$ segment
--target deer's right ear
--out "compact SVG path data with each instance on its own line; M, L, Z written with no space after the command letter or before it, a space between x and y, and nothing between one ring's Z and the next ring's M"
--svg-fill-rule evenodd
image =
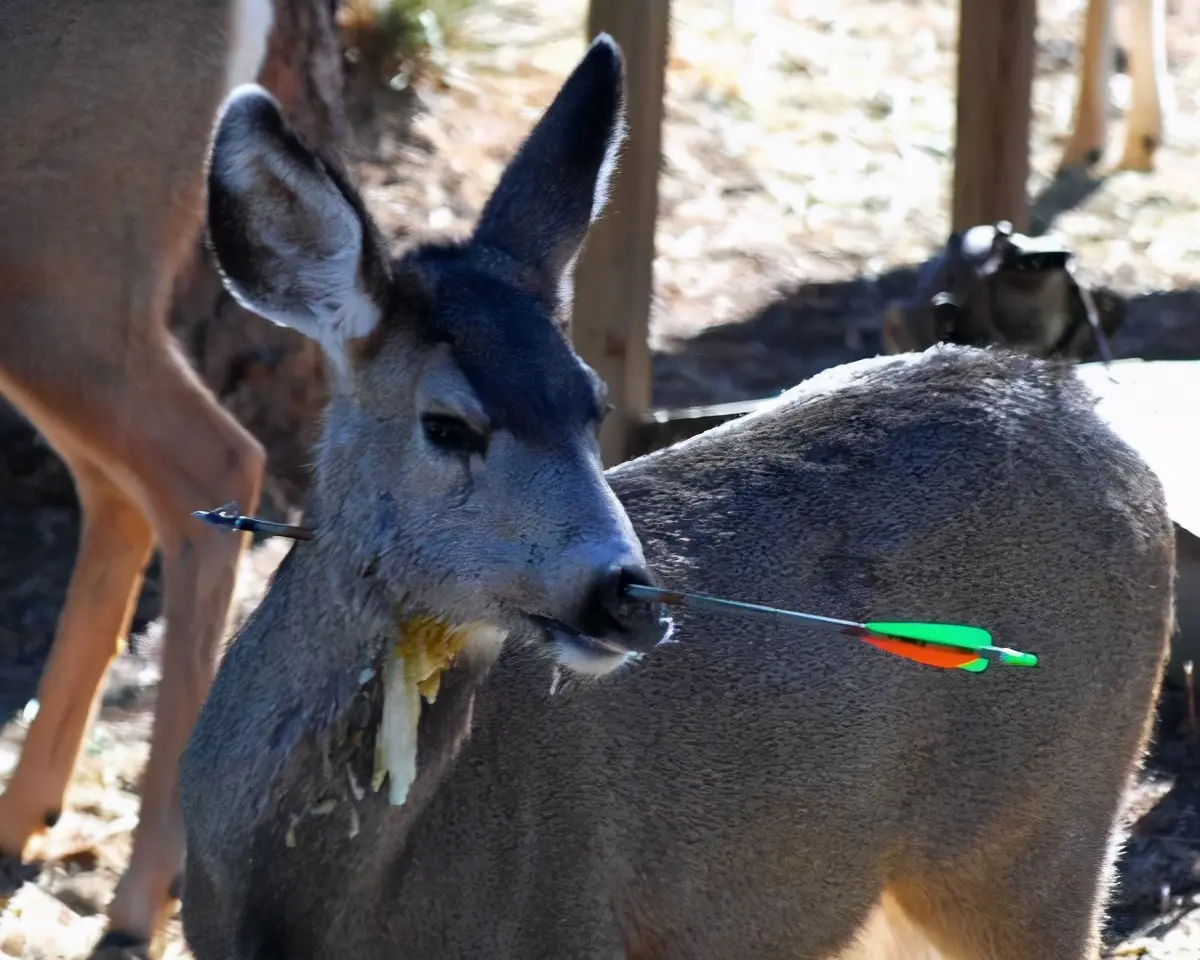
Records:
M597 36L506 169L480 215L474 238L479 244L501 250L535 271L543 290L564 305L570 273L590 225L604 209L619 151L625 139L624 68L621 51L610 35Z
M213 137L208 176L208 225L211 250L231 296L248 309L276 323L290 326L320 342L332 361L343 364L348 343L371 335L383 317L391 274L382 239L353 188L298 139L288 125L277 102L264 88L251 84L235 88L221 108Z

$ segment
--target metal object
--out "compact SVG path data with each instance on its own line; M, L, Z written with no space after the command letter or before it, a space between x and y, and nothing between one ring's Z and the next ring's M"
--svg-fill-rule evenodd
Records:
M240 514L236 501L207 511L193 511L192 516L215 526L265 535L303 541L313 540L315 530L306 527L276 523Z
M914 300L902 309L913 342L909 348L920 350L941 341L980 346L996 344L1040 355L1074 356L1080 353L1084 327L1105 364L1112 362L1112 354L1093 295L1076 275L1076 258L1062 238L1051 234L1033 237L1017 233L1007 220L951 234L942 252L922 267Z

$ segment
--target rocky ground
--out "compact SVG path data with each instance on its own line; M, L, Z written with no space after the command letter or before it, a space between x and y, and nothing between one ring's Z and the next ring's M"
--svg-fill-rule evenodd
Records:
M948 0L762 0L676 0L669 78L652 342L655 349L655 403L670 406L751 398L777 391L830 364L878 352L878 312L888 301L912 292L914 268L944 241L951 166L956 5ZM583 48L584 5L577 0L483 0L448 27L449 46L416 91L418 116L403 136L387 135L359 168L368 202L398 244L417 234L467 229L504 163ZM1053 220L1078 252L1084 278L1129 297L1129 316L1114 345L1119 354L1155 358L1200 358L1200 197L1194 175L1200 161L1200 120L1193 109L1200 86L1200 2L1174 3L1167 33L1175 108L1155 173L1101 176L1084 201ZM138 616L139 640L114 671L101 721L90 738L65 819L56 832L57 861L16 897L0 925L0 952L27 958L78 956L95 936L101 910L127 851L156 680L157 580L152 574ZM1188 734L1185 698L1175 692L1165 701L1156 753L1129 806L1132 840L1123 864L1106 945L1113 955L1176 958L1200 956L1200 755ZM72 562L77 516L68 478L29 431L13 426L0 437L0 707L12 718L0 743L0 781L11 766L22 732L21 710L32 693ZM1031 189L1046 214L1057 194L1047 190L1069 124L1074 93L1073 64L1083 5L1079 0L1042 0L1037 63ZM246 559L238 609L251 607L282 548L269 542ZM163 946L168 957L184 953L174 927ZM1127 77L1117 76L1112 89L1118 103L1127 96ZM1120 122L1111 130L1115 157Z

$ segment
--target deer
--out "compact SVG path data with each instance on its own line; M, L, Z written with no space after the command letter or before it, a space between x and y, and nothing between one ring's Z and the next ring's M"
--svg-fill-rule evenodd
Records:
M1098 315L1090 293L1074 276L1073 257L1060 238L1013 235L1011 222L979 224L951 233L943 250L921 268L916 294L910 303L890 303L881 316L880 331L884 352L897 353L923 349L938 342L992 343L1040 355L1080 357L1099 347L1101 356L1123 314ZM1151 173L1163 136L1163 99L1170 89L1165 43L1165 0L1131 0L1131 34L1128 59L1132 82L1123 153L1116 169ZM1109 83L1113 62L1111 31L1114 0L1089 0L1086 10L1072 131L1059 164L1059 171L1092 169L1102 161L1106 142Z
M322 343L334 372L306 517L312 538L291 547L261 603L230 642L180 763L187 851L180 918L195 960L433 957L867 958L936 950L955 960L1094 959L1120 835L1122 800L1148 743L1174 611L1174 540L1159 478L1097 417L1092 396L1069 365L1016 352L950 345L828 369L739 420L604 471L597 440L606 394L563 331L576 258L607 197L625 134L623 56L611 36L597 35L504 170L468 238L428 240L393 255L339 163L304 144L263 89L247 84L227 98L214 128L208 175L208 240L229 292L249 308ZM980 625L1041 658L1038 669L966 673L902 661L825 631L667 608L627 596L636 584L702 592L840 617L882 616ZM412 617L433 617L459 631L463 643L417 718L416 768L399 802L371 780L388 664L399 626Z
M174 905L183 856L183 831L177 788L177 763L214 672L244 537L224 535L189 516L197 507L235 500L252 510L258 499L265 451L200 381L167 330L173 283L194 252L204 224L205 157L216 111L230 90L257 77L273 22L272 0L220 0L172 3L168 16L151 0L106 3L9 1L0 10L0 217L6 227L0 234L0 393L34 425L71 470L82 514L77 556L19 761L0 798L0 854L12 879L23 880L46 853L109 664L125 644L146 564L158 546L165 592L162 676L130 859L107 910L108 928L96 955L137 955Z
M1167 64L1165 37L1165 0L1130 0L1130 33L1127 59L1131 82L1131 97L1126 117L1123 150L1116 169L1145 172L1154 170L1156 152L1162 144L1164 132L1163 101L1171 90ZM1115 0L1088 0L1077 77L1077 92L1071 133L1060 160L1060 170L1095 167L1102 159L1106 148L1109 81L1113 67L1112 22Z

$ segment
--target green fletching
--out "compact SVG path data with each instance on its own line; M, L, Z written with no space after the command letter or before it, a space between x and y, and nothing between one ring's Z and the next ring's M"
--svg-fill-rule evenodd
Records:
M979 653L979 658L957 668L970 672L984 672L991 660L1005 666L1028 667L1038 667L1038 656L1017 650L993 646L991 633L981 628L961 625L912 622L870 622L863 625L872 632L901 639L966 651L975 651Z
M975 650L992 645L992 638L989 632L981 628L961 625L913 622L868 622L863 625L872 632L894 637L965 650Z

